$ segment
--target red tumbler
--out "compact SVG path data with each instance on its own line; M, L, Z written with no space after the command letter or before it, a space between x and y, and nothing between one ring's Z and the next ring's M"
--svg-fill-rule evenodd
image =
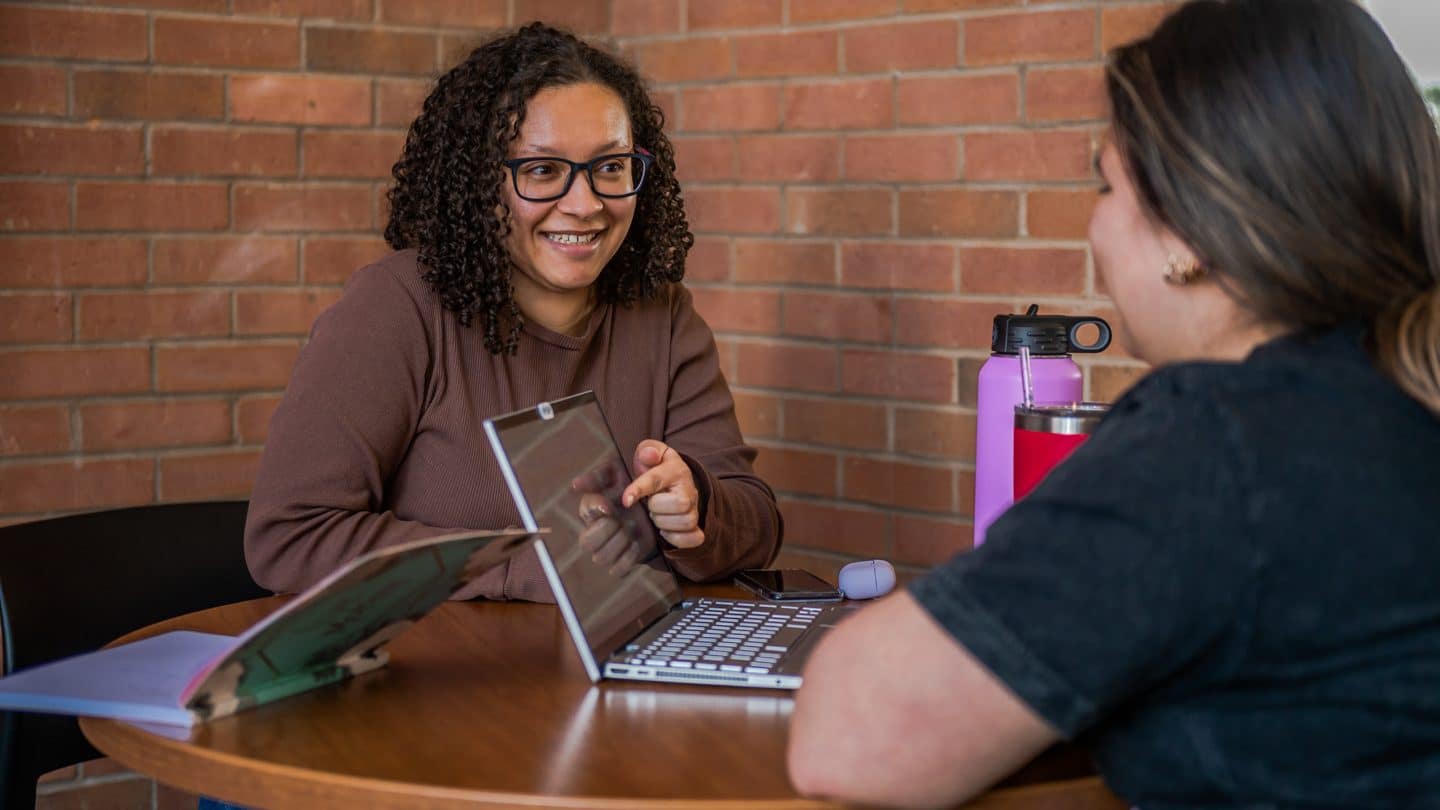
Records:
M1080 402L1076 403L1052 403L1015 406L1014 429L1014 496L1017 501L1032 489L1057 465L1091 434L1109 408L1108 403Z

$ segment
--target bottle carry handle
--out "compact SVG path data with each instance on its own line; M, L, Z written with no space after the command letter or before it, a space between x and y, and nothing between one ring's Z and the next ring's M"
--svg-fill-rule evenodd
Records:
M1066 319L1068 326L1068 331L1067 335L1071 351L1077 353L1097 353L1105 350L1110 344L1112 335L1110 327L1106 321L1097 317L1076 317ZM1097 326L1098 334L1096 341L1090 344L1081 343L1078 336L1078 331L1081 327L1090 324Z

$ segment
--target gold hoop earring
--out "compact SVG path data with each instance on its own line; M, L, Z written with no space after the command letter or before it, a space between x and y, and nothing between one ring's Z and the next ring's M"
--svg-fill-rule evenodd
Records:
M1163 277L1167 283L1178 286L1186 286L1205 276L1207 271L1198 260L1192 257L1182 259L1177 254L1171 253L1167 258L1165 271Z

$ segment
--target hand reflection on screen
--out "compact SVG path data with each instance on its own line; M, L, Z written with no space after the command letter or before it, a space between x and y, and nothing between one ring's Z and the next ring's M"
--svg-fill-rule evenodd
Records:
M612 576L623 577L641 561L643 553L633 522L634 518L619 503L619 496L625 483L623 476L617 475L615 470L605 465L572 481L572 488L579 493L579 516L584 526L578 538L580 547L590 553L592 561L598 566L605 567Z

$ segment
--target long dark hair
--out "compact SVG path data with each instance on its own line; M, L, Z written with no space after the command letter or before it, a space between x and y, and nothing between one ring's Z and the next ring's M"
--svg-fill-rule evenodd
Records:
M598 301L625 304L655 296L666 283L682 280L686 253L692 245L675 171L673 148L663 131L664 115L652 102L639 75L628 64L564 32L537 22L483 44L439 79L409 131L401 159L392 168L395 184L389 193L390 215L384 238L395 249L416 248L426 282L467 327L477 321L489 351L514 353L523 317L512 297L512 263L504 245L510 212L501 193L509 175L501 163L523 124L527 103L542 89L592 81L614 89L626 106L635 143L653 153L655 161L638 196L635 216L625 240L594 284Z
M1352 0L1192 0L1167 18L1150 37L1115 50L1108 61L1107 82L1117 149L1149 215L1182 238L1236 298L1263 321L1297 331L1318 331L1351 321L1367 325L1373 362L1412 396L1440 415L1440 137L1415 83L1381 28Z

